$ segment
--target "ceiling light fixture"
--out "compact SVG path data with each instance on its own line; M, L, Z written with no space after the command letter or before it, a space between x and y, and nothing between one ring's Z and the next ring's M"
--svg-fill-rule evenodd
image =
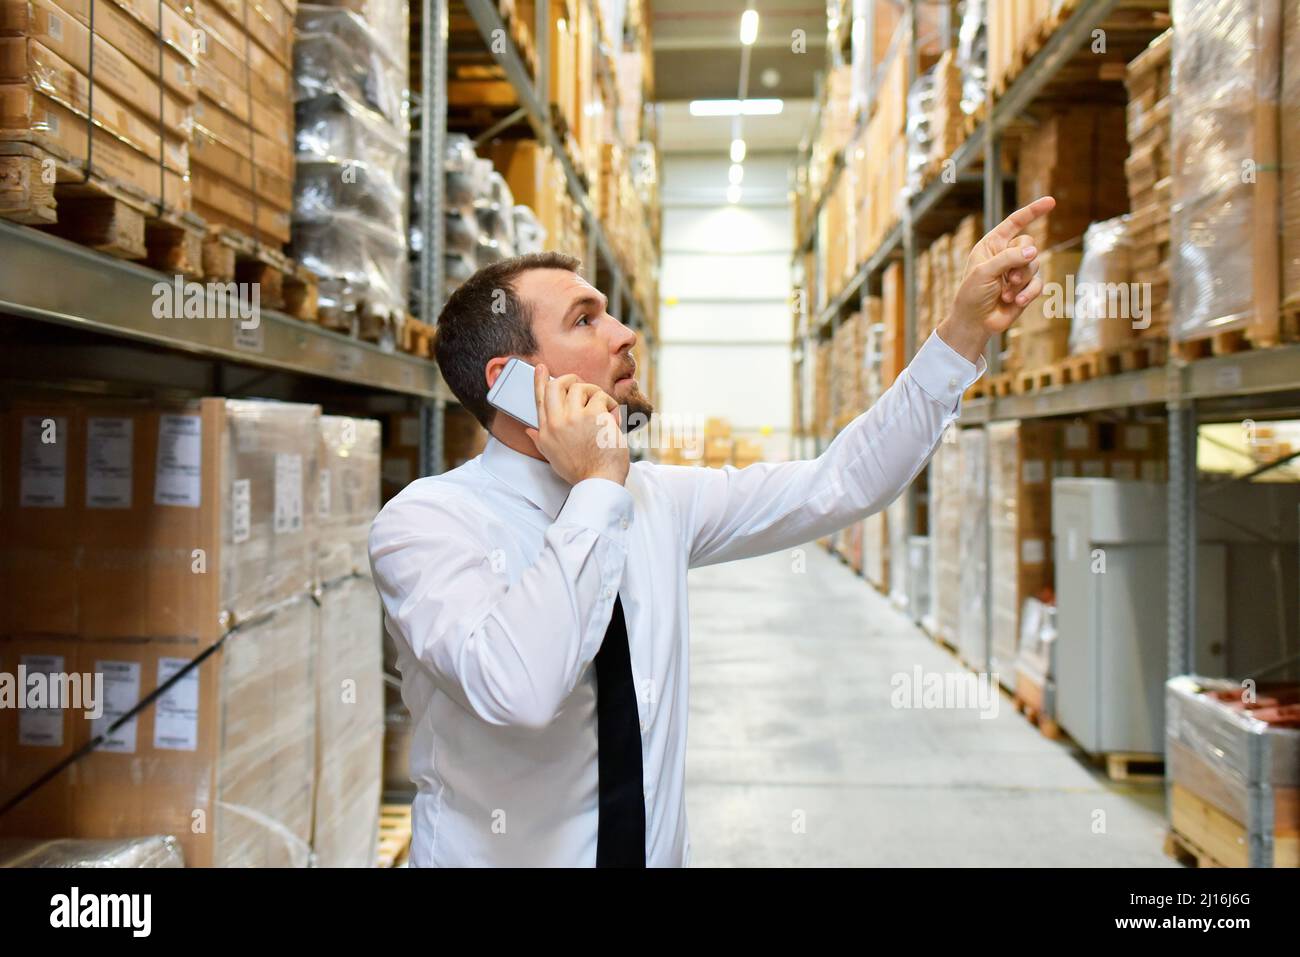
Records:
M753 98L744 100L734 99L711 99L690 101L690 114L695 117L715 117L743 115L747 116L766 115L779 115L783 110L783 100L778 98Z
M741 198L741 187L736 184L731 184L727 190L727 199L730 204L738 204Z
M733 163L742 163L746 155L746 144L743 138L736 138L732 140L730 147L730 158Z
M729 169L728 177L731 184L737 186L743 181L744 169L742 165L738 163L733 163Z
M751 8L743 12L740 25L740 37L741 43L747 46L753 45L757 38L759 23L759 16L757 11Z

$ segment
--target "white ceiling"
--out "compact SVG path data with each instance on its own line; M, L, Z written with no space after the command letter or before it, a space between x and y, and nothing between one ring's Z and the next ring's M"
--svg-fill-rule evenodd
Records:
M685 101L661 103L661 149L667 153L688 153L695 152L727 154L731 144L733 117L692 117L689 112L689 103ZM781 115L743 117L742 134L749 152L781 151L793 153L809 123L813 102L809 99L786 100Z

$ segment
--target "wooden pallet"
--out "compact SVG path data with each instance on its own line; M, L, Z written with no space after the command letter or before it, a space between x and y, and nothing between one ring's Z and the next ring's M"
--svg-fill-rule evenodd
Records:
M1171 828L1167 831L1164 843L1164 853L1168 856L1184 866L1196 868L1220 868L1226 866L1216 860L1188 837Z
M267 308L279 310L306 321L315 321L318 317L318 288L315 276L273 246L260 242L238 229L222 224L208 224L202 243L203 276L212 281L224 282L255 283L259 285L259 303Z
M381 868L393 868L405 863L408 856L412 837L411 806L407 804L384 804L381 808L379 826L379 844L377 860L377 866Z
M398 347L401 351L406 352L421 358L432 358L435 327L424 323L411 316L407 316L401 330Z
M1168 343L1164 338L1150 337L1135 339L1115 348L1071 356L1041 368L1017 373L1012 379L1012 391L1016 394L1024 394L1163 365L1167 361Z
M1176 781L1170 789L1171 832L1174 836L1174 849L1195 858L1198 866L1245 867L1250 866L1250 835L1243 824ZM1300 838L1293 829L1274 832L1272 845L1273 867L1300 868ZM1171 849L1167 841L1166 852Z
M1012 699L1017 712L1023 714L1030 723L1039 729L1044 736L1052 740L1057 740L1063 737L1063 732L1059 724L1051 717L1042 712L1037 706L1016 694Z
M145 263L166 272L201 276L200 247L204 221L189 212L165 207L141 191L93 173L87 180L84 164L54 145L27 141L40 135L22 132L0 141L0 218L30 225L117 258Z
M1164 780L1164 759L1162 755L1130 752L1111 752L1099 756L1099 760L1104 760L1107 775L1110 780L1118 782L1159 782Z

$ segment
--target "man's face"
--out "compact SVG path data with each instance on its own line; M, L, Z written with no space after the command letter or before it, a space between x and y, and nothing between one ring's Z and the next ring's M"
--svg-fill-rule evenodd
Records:
M640 389L631 350L637 339L636 333L607 313L607 298L576 273L562 269L532 269L521 274L514 282L514 289L519 298L533 308L533 332L538 344L537 362L546 364L549 375L576 374L580 380L597 385L626 409L633 428L644 425L654 408Z

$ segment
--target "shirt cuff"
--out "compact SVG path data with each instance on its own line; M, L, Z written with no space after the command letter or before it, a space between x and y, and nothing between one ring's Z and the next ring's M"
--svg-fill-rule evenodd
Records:
M983 375L987 367L984 357L980 356L977 364L973 364L947 344L936 332L932 332L908 366L908 373L921 389L937 401L950 408L955 408L961 397L969 387Z
M556 521L578 525L622 542L626 537L633 518L633 497L625 486L606 478L590 478L579 482L571 488L567 501L557 516Z

